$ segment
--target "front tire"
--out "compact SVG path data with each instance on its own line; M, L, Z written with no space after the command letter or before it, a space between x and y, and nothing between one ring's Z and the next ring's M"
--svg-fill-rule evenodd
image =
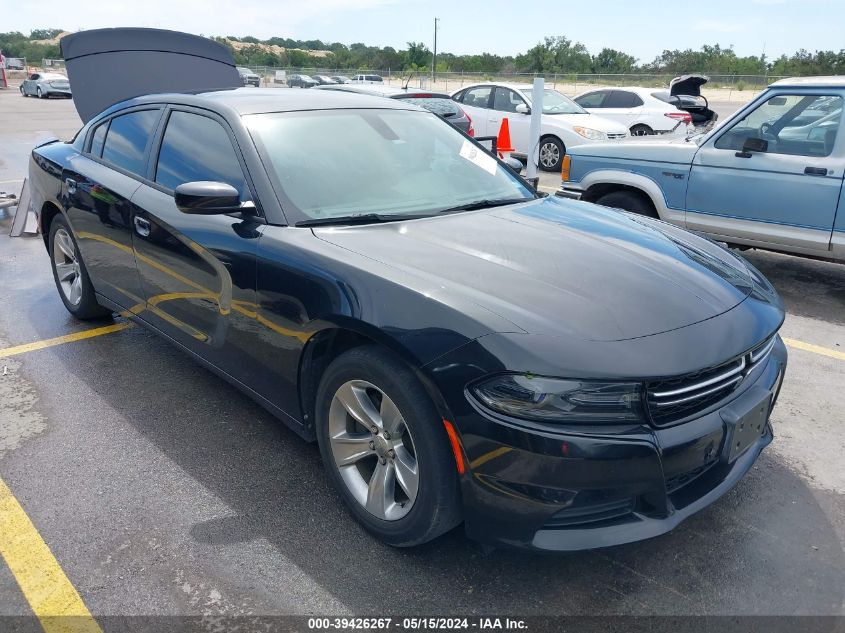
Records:
M424 389L411 370L392 354L375 346L366 346L353 349L341 355L326 369L317 393L316 423L319 446L327 472L352 513L365 529L387 544L400 547L416 546L436 538L460 522L459 490L455 462L440 416Z
M641 124L631 126L630 131L631 136L649 136L655 134L653 129L647 125Z
M103 307L97 302L94 290L69 226L63 216L57 215L51 223L49 236L50 256L54 278L60 297L66 308L72 315L81 320L101 318L110 315L111 311Z
M22 84L19 88L20 92L23 97L27 97L27 95L24 89L23 85Z
M541 170L547 172L559 172L561 169L561 163L565 154L565 147L561 140L556 137L550 136L541 138L539 152L539 160L538 165Z
M611 192L604 195L597 199L596 203L603 206L620 209L645 216L660 219L651 202L645 198L645 195L637 192L625 190Z
M37 97L40 99L46 98L46 96L42 91L42 90L39 85L37 88L36 94L37 92Z

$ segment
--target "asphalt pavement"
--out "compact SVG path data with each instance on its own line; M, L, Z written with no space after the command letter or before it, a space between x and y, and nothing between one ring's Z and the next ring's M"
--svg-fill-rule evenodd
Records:
M2 350L111 323L81 324L69 316L57 296L42 238L8 238L11 216L0 209L0 474L93 615L442 614L845 615L845 359L828 352L845 352L845 266L755 251L744 254L769 277L785 299L788 315L782 334L791 341L789 369L773 419L775 439L749 474L731 492L666 535L633 545L566 555L538 555L506 550L487 551L467 540L459 528L431 544L411 550L391 549L373 540L350 518L324 474L316 447L305 443L247 398L164 341L139 327L2 358ZM79 124L70 101L25 99L16 93L0 91L0 190L16 190L25 174L28 150L42 137L70 138ZM17 581L0 559L0 616L31 613ZM545 186L556 187L555 175L543 177Z

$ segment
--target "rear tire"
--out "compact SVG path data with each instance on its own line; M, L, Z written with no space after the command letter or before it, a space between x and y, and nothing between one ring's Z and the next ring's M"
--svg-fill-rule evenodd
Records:
M641 124L631 126L630 131L631 136L649 136L655 134L653 129L647 125Z
M387 544L399 547L415 546L430 541L457 525L461 519L459 492L455 461L443 424L435 407L412 371L391 353L376 346L364 346L347 351L332 362L326 370L318 389L316 407L316 432L323 461L329 476L351 512L366 530Z
M659 218L658 214L649 200L645 199L644 194L640 194L632 191L624 190L610 192L597 199L596 203L603 206L620 209L641 215L654 218Z
M83 320L102 318L110 315L111 311L103 307L97 302L93 287L71 230L63 216L57 213L50 224L49 249L53 274L59 295L67 310L78 319Z

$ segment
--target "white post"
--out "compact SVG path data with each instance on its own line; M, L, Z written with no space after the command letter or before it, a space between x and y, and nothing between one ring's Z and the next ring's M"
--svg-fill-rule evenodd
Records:
M526 179L537 178L537 168L538 160L542 110L544 86L544 79L541 77L534 77L532 96L531 119L530 124L526 173Z

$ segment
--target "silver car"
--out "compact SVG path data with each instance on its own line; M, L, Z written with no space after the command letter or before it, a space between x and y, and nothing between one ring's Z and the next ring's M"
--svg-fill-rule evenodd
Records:
M20 91L23 96L36 96L40 98L45 98L55 95L65 96L70 98L72 95L68 79L67 77L59 73L51 73L37 72L31 74L28 79L25 79L20 86Z

